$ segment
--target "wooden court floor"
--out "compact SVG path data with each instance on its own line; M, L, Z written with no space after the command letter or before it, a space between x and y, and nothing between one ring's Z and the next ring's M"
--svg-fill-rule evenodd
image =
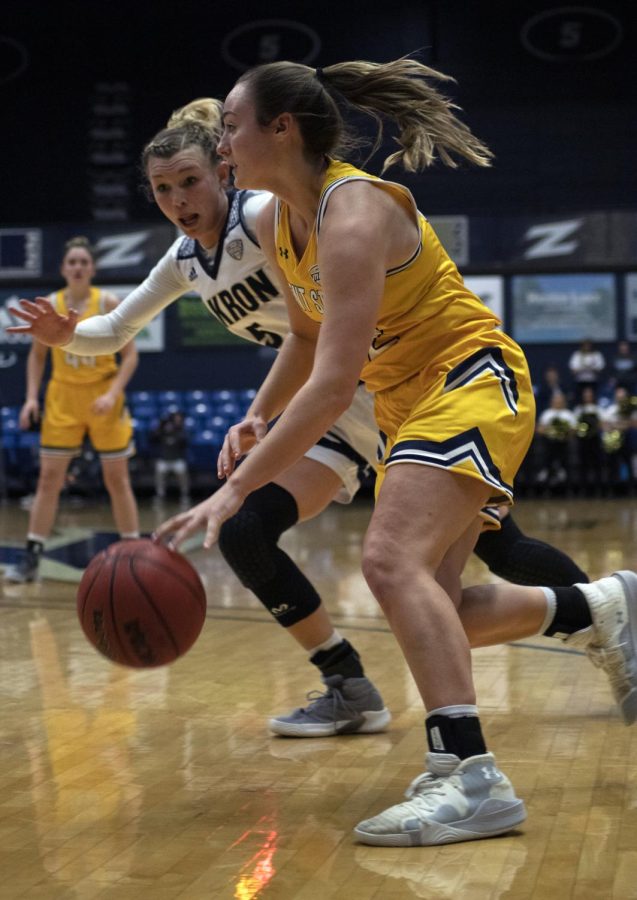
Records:
M349 508L336 507L285 536L285 545L316 584L342 633L356 646L394 716L386 734L318 739L285 739L268 736L266 717L303 703L306 692L321 686L303 653L228 571L217 550L189 552L208 589L208 616L203 633L191 652L170 667L140 672L110 665L85 640L75 619L75 583L45 580L32 586L1 586L0 725L0 899L5 900L274 900L483 900L498 898L610 900L637 897L637 730L621 724L604 676L581 655L543 637L473 653L482 723L491 748L528 807L529 819L518 832L504 837L438 848L384 849L355 844L350 830L361 819L399 801L408 782L423 769L424 740L421 703L396 645L359 572L361 539L371 506L362 500ZM521 501L515 519L528 533L560 545L594 578L617 568L637 568L637 500ZM107 506L61 510L57 531L110 528ZM22 542L28 514L15 503L0 507L0 536L3 542ZM149 505L143 508L143 527L149 530L168 514ZM468 583L490 577L475 557L466 570Z

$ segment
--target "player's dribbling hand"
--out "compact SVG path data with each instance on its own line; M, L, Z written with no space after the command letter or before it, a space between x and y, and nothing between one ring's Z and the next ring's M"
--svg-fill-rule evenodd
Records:
M219 480L229 477L232 473L238 460L263 439L267 432L267 424L260 416L251 416L230 427L225 437L217 462L217 472Z
M171 536L168 545L173 549L178 549L184 540L196 532L205 529L204 548L209 550L218 539L220 530L224 522L236 514L243 504L245 497L237 491L233 483L227 483L204 501L188 510L169 519L158 527L153 535L153 540L159 542Z
M9 306L8 311L13 315L27 324L6 327L6 333L27 333L49 347L66 344L71 340L78 320L78 312L70 308L67 315L59 314L48 299L43 297L37 297L33 300L23 299L19 300L20 307Z

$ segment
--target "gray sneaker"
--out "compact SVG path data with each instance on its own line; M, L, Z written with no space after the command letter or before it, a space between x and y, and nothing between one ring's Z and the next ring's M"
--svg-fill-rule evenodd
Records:
M26 583L35 581L38 577L39 565L37 560L31 560L25 555L18 564L7 566L4 571L4 580L13 583Z
M307 707L295 709L290 715L271 718L268 724L272 734L293 737L320 737L343 734L362 733L374 733L383 731L391 720L391 714L384 706L381 696L370 681L366 678L344 678L340 675L333 675L322 679L327 687L326 692L314 691L308 693L307 698L310 702Z
M362 821L353 831L361 843L379 846L425 846L480 839L510 831L526 819L525 805L515 794L509 779L497 768L493 754L488 753L461 760L453 754L427 753L427 770L413 781L406 792L407 801L391 807L373 818Z
M564 641L566 645L583 649L593 664L604 671L608 677L614 697L619 706L626 725L630 725L637 721L637 575L631 571L624 570L591 583L574 585L584 594L589 606L593 624L587 628L573 634Z

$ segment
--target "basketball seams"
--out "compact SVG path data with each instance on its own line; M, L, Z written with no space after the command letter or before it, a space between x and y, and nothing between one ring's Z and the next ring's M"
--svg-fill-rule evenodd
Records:
M130 556L125 557L119 554L111 554L112 558L111 575L109 587L108 607L110 612L112 630L116 640L118 653L122 651L126 659L113 661L131 665L129 660L132 655L128 653L129 644L124 640L119 627L118 618L116 614L115 597L115 585L118 567L120 563L125 558L130 560Z
M176 641L171 628L161 612L155 603L149 595L147 590L135 569L136 556L131 555L127 557L129 561L129 572L134 581L149 605L152 609L158 621L162 626L167 637L172 644L177 657L182 652ZM142 558L143 564L146 565L152 560ZM167 567L156 566L156 568L165 569Z
M189 564L191 571L188 573L193 575L198 579L195 583L184 576L173 567L167 565L156 559L147 555L142 557L144 563L151 563L155 568L178 581L183 587L187 588L190 593L204 613L207 611L207 602L204 588L195 569ZM136 554L120 553L117 558L127 558L132 561L139 558Z
M89 597L92 590L98 577L101 572L106 560L106 555L105 551L101 551L99 555L90 563L89 568L85 574L91 574L90 569L95 565L95 571L93 577L88 586L84 591L81 600L81 607L78 602L78 612L81 624L84 629L84 615ZM97 565L94 563L100 563Z

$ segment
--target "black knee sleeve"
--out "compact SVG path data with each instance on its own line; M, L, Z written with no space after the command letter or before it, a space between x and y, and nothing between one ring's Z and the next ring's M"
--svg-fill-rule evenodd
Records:
M277 546L281 535L298 521L298 509L293 496L281 486L270 483L249 495L240 511L222 526L219 538L220 551L243 585L252 591L282 626L288 627L306 618L320 606L321 600L314 588L292 560Z
M588 578L569 556L551 545L524 535L509 514L504 518L500 531L488 531L481 534L474 551L495 575L516 584L532 585L569 586L579 582L588 583Z

